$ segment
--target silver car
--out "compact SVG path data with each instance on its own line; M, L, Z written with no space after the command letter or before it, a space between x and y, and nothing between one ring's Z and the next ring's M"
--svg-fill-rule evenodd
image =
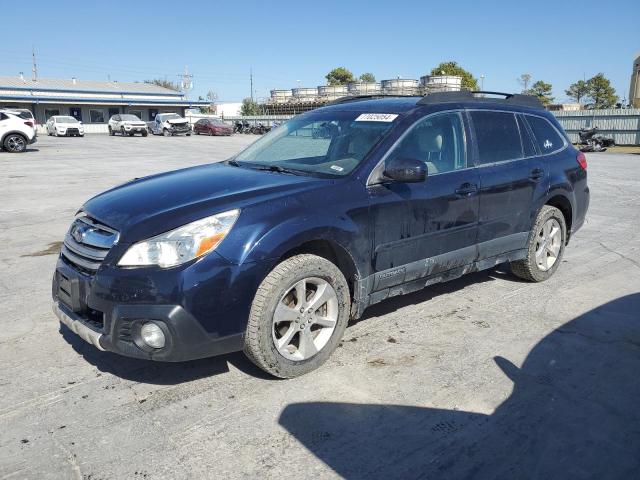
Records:
M147 124L134 114L118 114L113 116L109 119L108 126L109 134L112 136L119 132L122 136L133 136L138 133L145 137L148 135Z

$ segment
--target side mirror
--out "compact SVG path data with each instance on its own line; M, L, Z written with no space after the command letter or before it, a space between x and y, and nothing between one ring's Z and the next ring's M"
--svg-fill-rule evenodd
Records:
M419 160L411 158L396 158L387 165L384 171L384 176L397 182L410 183L416 183L425 181L427 176L427 167L425 163Z

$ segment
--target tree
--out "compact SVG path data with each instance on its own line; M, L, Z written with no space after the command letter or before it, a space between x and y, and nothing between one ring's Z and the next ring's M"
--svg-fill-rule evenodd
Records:
M610 108L614 107L618 100L615 90L611 85L609 80L605 77L603 73L599 73L587 81L588 91L587 96L591 99L590 108L601 109Z
M454 61L449 61L447 62L443 62L432 69L430 75L450 75L462 77L462 89L469 90L479 90L477 79L472 74L461 67Z
M151 80L145 80L143 83L156 85L165 88L177 91L181 90L180 84L172 82L166 79L153 79Z
M325 76L329 85L345 85L354 81L354 77L351 71L348 70L344 67L336 67Z
M518 81L522 86L524 91L528 90L528 86L531 80L531 75L527 73L522 73L518 79Z
M566 95L570 98L576 101L576 103L581 103L581 100L588 95L589 91L589 87L588 83L583 80L579 80L569 86L569 88L565 90Z
M531 88L523 91L522 94L537 96L543 105L547 105L553 102L554 98L551 94L552 94L552 85L541 80L539 80L532 84Z
M363 82L371 83L376 81L376 77L371 73L369 73L367 72L360 75L359 79L362 83Z
M248 97L243 99L240 113L243 116L251 116L260 115L261 111L260 107L257 102Z

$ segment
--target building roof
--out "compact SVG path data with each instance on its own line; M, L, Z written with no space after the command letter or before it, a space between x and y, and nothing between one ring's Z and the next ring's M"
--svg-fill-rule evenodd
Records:
M125 93L148 94L182 96L183 93L166 88L151 84L134 82L100 81L90 81L79 79L63 79L41 78L34 82L30 78L26 77L22 78L18 76L10 77L4 76L0 76L0 89L21 89L30 90L34 89L48 91L84 92L97 93Z

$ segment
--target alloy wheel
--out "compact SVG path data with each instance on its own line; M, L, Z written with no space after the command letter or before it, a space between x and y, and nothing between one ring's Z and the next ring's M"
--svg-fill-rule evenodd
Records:
M290 360L297 361L307 360L315 355L325 347L332 335L336 327L339 312L337 295L334 289L326 280L315 277L309 277L299 281L289 288L278 303L273 316L272 329L272 339L277 350L281 355Z
M6 146L9 151L15 153L24 151L26 148L26 141L22 136L18 135L10 135L6 142Z
M554 218L549 218L543 225L539 232L536 244L535 259L538 268L543 271L547 271L552 268L556 261L561 250L562 236L562 231L559 222Z

